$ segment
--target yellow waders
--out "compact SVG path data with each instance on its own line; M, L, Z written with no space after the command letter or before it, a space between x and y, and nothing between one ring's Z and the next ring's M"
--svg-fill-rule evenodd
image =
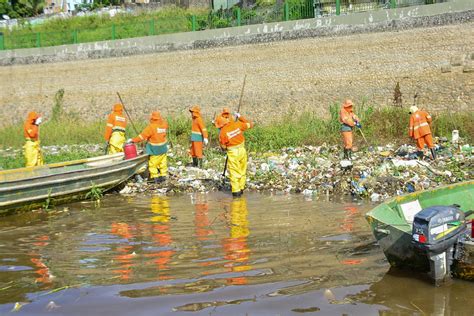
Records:
M229 175L231 184L232 192L234 193L239 192L245 188L246 181L247 159L246 149L243 144L238 146L227 149Z
M125 137L125 133L120 131L114 131L111 136L109 142L108 154L113 154L121 152L123 152L123 146L126 140Z
M156 178L160 176L167 176L168 172L167 163L167 157L166 153L161 155L152 155L150 156L148 166L149 164L150 179Z
M40 143L39 141L35 141L27 140L23 148L24 148L24 154L26 161L26 167L40 166L44 164L43 158L42 155L40 148Z

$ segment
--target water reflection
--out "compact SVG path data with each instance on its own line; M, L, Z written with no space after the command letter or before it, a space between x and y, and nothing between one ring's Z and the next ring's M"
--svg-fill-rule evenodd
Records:
M124 244L118 245L115 249L116 254L112 259L118 262L119 268L112 270L113 273L118 275L122 280L129 280L132 276L133 259L134 259L133 249L132 245ZM111 234L124 238L127 242L132 240L134 236L133 232L133 228L128 224L123 222L113 222L111 225Z
M170 221L171 217L170 212L169 198L165 196L158 196L156 195L151 197L151 211L153 215L150 219L152 227L152 236L153 244L152 249L156 249L145 255L145 257L153 258L152 260L156 267L158 274L158 280L164 280L172 278L172 276L169 272L169 264L173 255L176 253L170 247L173 241L171 234Z
M51 300L60 306L61 314L99 314L99 310L86 308L117 304L115 314L127 314L132 306L144 314L167 314L174 310L202 310L207 314L217 308L216 314L244 314L249 310L253 316L263 310L272 315L314 311L343 313L392 310L413 312L417 308L399 303L414 298L413 303L422 310L437 313L433 300L444 300L444 310L454 309L465 312L464 307L453 306L453 302L468 303L457 297L472 289L472 284L455 281L456 291L430 293L430 285L384 276L389 266L376 244L363 215L372 206L347 203L331 203L305 200L303 196L275 196L251 194L239 199L231 199L227 195L216 193L179 196L141 195L132 197L108 196L98 209L84 202L68 206L71 211L4 218L0 225L0 314L10 310L15 302L30 302L24 309L35 315L40 314ZM324 297L325 289L330 289L334 296L330 301ZM418 293L414 295L402 288L404 284ZM142 303L154 306L145 311ZM54 289L68 288L55 294ZM155 312L157 304L163 309ZM422 296L421 290L431 294Z
M241 272L251 270L251 265L248 264L250 254L250 250L247 242L247 238L250 234L248 216L247 201L245 197L242 197L237 199L233 199L230 205L230 237L223 239L223 248L225 252L225 258L227 261L224 266L226 268L231 272ZM232 277L227 279L228 284L238 285L247 284L247 278L244 276L240 276L236 277Z

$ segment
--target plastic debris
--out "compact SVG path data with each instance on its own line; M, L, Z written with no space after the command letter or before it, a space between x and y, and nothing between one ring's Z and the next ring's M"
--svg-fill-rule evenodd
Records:
M277 152L258 153L249 151L247 174L247 190L272 192L281 194L300 193L308 199L350 195L356 198L365 198L378 203L392 196L424 190L441 185L474 179L474 158L470 145L464 146L460 137L457 144L453 144L447 139L437 139L438 156L436 160L431 160L431 154L426 149L424 160L419 160L416 154L417 148L411 145L403 145L398 148L392 145L374 147L372 152L364 151L354 152L352 161L341 159L342 151L340 146L323 145L285 148ZM226 174L225 180L222 174L226 154L216 150L209 155L209 159L204 161L205 170L187 166L189 158L186 147L175 145L173 158L169 163L169 177L165 183L157 185L130 181L127 185L128 189L123 189L122 194L128 194L149 191L165 194L180 192L213 191L224 189L229 191L230 185Z

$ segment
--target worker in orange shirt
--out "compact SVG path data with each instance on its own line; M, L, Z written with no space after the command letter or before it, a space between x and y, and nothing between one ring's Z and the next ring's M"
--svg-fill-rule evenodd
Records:
M416 142L418 150L417 154L420 159L423 157L423 150L426 143L431 152L433 160L436 159L436 154L433 142L430 125L432 121L431 115L425 111L419 109L415 106L411 106L409 111L410 115L409 130L409 136L413 138Z
M108 118L104 137L105 137L107 148L107 154L113 154L123 152L123 146L125 142L125 131L127 123L127 120L123 113L123 104L118 103L113 106L113 111L109 114Z
M189 109L192 116L191 146L190 151L193 160L192 165L195 167L202 167L203 151L203 144L206 145L208 144L208 133L200 113L200 107L196 105Z
M25 136L24 154L26 162L26 167L40 166L44 164L43 158L41 153L39 135L39 126L42 122L42 118L41 115L35 112L29 112L26 120L24 124L24 138Z
M253 123L249 122L238 113L235 113L236 121L231 121L223 117L218 117L216 124L217 128L220 128L219 141L221 147L227 151L229 175L230 179L233 197L240 197L243 193L245 187L246 181L247 157L245 146L245 139L243 132L253 127Z
M218 117L222 117L227 119L230 120L231 118L231 113L229 108L225 107L224 107L221 113L215 118L213 122L215 127L217 128L217 119Z
M147 141L145 149L147 154L150 155L148 166L149 164L150 179L154 181L157 184L165 181L168 174L167 161L167 150L168 152L167 137L168 123L157 110L151 114L150 123L137 137L128 140L127 143L133 142L134 143L138 143L143 141Z
M353 132L353 127L361 128L360 120L353 111L353 102L347 98L344 102L341 108L339 120L341 124L341 132L343 137L344 145L344 159L352 159Z

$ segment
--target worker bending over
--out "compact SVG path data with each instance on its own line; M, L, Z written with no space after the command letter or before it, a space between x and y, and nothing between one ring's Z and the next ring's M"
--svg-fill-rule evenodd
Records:
M118 103L113 106L113 111L109 114L106 127L105 133L105 137L107 149L107 154L113 154L123 152L123 146L125 142L125 131L127 123L127 119L123 114L123 104Z
M340 115L339 120L341 123L341 132L343 137L344 147L344 159L352 159L353 135L353 128L356 127L361 128L360 120L353 111L353 104L351 100L347 99L343 104L340 111Z
M26 167L40 166L44 164L43 158L41 153L39 135L39 126L42 122L42 118L41 115L35 112L29 112L26 120L24 124L24 133L25 141L24 150L24 154L26 162Z
M246 181L247 159L247 155L245 147L245 139L243 132L249 128L253 127L253 123L249 122L238 113L235 113L236 121L231 121L221 116L216 119L216 127L220 128L219 141L221 147L227 151L229 175L232 189L232 195L235 197L240 197L243 193L245 187Z
M202 167L203 151L203 142L206 146L208 143L208 133L204 123L202 119L199 106L195 105L189 109L192 117L191 145L190 150L191 155L193 160L192 165L195 167Z
M432 116L425 111L420 110L415 106L411 106L409 111L410 115L409 130L409 136L415 140L418 150L417 155L420 160L423 156L423 150L426 143L431 152L433 160L436 159L436 154L433 142L430 125L432 121Z
M145 149L147 154L150 155L149 160L149 167L150 179L154 181L157 184L165 181L168 174L167 161L167 150L168 152L167 137L168 123L157 110L151 114L150 123L137 137L128 140L127 142L140 143L138 142L147 141L146 147Z

